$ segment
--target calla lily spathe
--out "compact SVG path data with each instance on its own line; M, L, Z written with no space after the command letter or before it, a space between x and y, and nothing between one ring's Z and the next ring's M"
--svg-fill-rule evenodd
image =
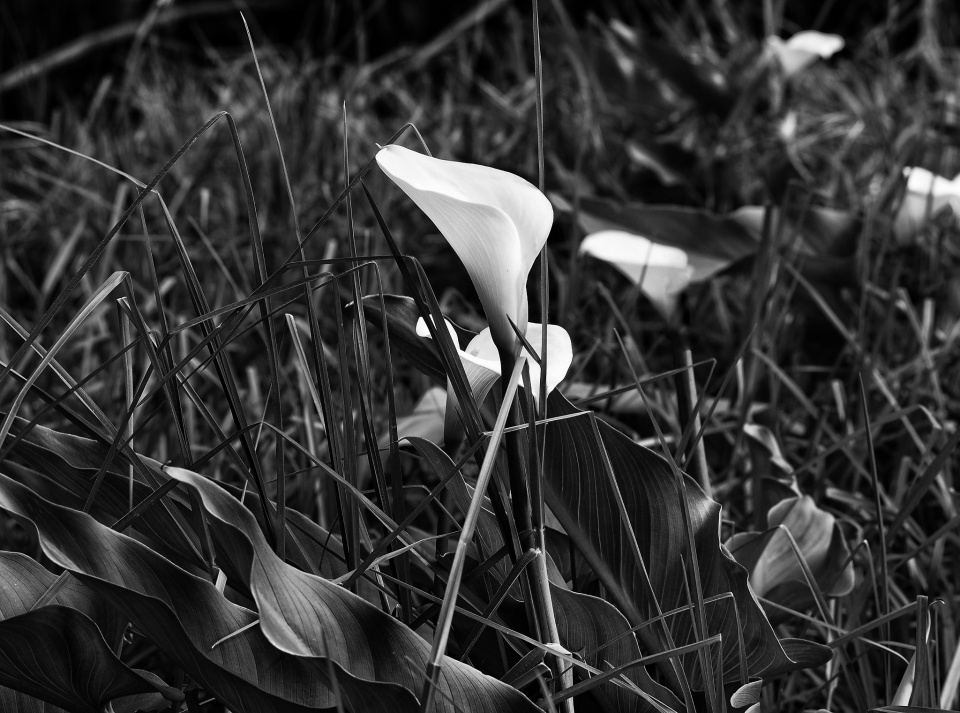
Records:
M679 248L655 243L644 237L622 231L608 230L594 233L586 237L579 248L581 252L611 264L635 283L657 308L668 322L675 320L679 296L689 285L694 275L687 253Z
M457 349L469 384L477 403L481 403L501 374L501 364L498 347L494 341L491 329L487 328L473 337L465 350ZM565 329L556 325L547 325L547 356L546 391L548 395L564 378L572 362L573 355L571 339ZM522 352L527 358L534 398L539 404L540 367L524 348ZM542 338L542 324L529 322L524 337L539 355ZM425 320L419 318L416 328L418 336L431 338ZM455 346L458 345L456 332L448 321L447 326Z
M949 206L956 218L960 220L960 174L953 180L934 174L926 169L917 167L904 168L904 175L907 179L906 192L894 221L894 233L900 243L909 242L929 218Z
M842 37L832 34L826 34L815 31L804 31L793 35L790 39L785 41L778 37L774 36L767 38L768 51L778 60L783 69L784 76L790 77L807 68L819 59L826 59L838 52L844 47L844 41Z
M501 351L511 354L516 351L518 341L507 320L512 320L523 333L527 329L528 311L526 280L535 260L545 243L553 221L553 208L545 195L529 182L515 175L485 166L436 159L395 145L389 145L380 149L376 159L383 172L403 190L434 223L464 264L477 291L488 321L494 342Z

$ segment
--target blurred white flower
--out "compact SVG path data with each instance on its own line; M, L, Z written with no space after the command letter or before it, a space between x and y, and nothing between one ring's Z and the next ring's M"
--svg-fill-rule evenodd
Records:
M499 349L509 354L515 353L518 341L508 321L512 320L523 333L527 329L528 313L526 283L529 271L547 239L553 220L553 208L545 195L529 182L515 175L485 166L436 159L395 145L390 145L380 150L376 158L380 167L431 219L460 258L474 283L488 320L493 340Z
M925 169L917 167L904 169L904 175L907 180L906 192L894 221L894 233L899 243L909 242L929 218L949 206L955 218L960 220L960 175L953 180L936 175Z
M594 233L586 237L579 248L581 252L611 264L629 278L650 300L669 323L676 319L679 296L689 285L694 274L686 252L678 248L655 243L644 237L621 231L607 230Z
M790 77L807 68L819 59L826 59L838 52L844 47L844 39L837 35L820 33L816 31L805 31L793 35L790 39L785 41L775 36L767 37L766 44L768 50L779 62L783 68L784 76Z

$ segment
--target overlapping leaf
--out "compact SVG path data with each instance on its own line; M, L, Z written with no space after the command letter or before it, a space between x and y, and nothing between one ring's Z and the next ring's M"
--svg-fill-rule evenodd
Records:
M737 533L726 543L734 557L749 571L751 584L756 593L789 608L802 609L813 604L814 598L804 575L797 555L784 529L791 535L816 581L817 586L826 596L842 596L848 594L854 586L854 573L849 551L836 519L829 513L818 507L809 495L783 499L770 509L767 518L771 528L763 532Z
M625 617L610 603L602 599L570 590L562 582L551 580L551 594L557 617L558 632L561 642L566 648L583 656L586 663L601 671L625 665L642 658L637 639ZM593 694L608 713L637 713L667 709L681 710L680 702L670 691L654 682L642 665L626 672L626 676L636 686L664 707L659 709L653 701L630 690L628 686L605 683L597 687Z
M25 484L46 500L75 509L81 509L110 447L101 442L56 431L37 425L25 432L26 421L14 419L11 436L23 435L11 453L31 467L19 466L9 461L4 463L5 474ZM287 559L301 568L333 579L346 573L342 548L339 539L297 511L287 508L285 512L288 529ZM131 527L139 535L145 536L149 545L177 563L204 566L198 554L199 542L191 527L185 531L189 539L170 536L177 529L168 511L159 506L146 511ZM124 454L118 454L104 478L90 513L102 524L111 524L125 515L128 509L130 482L126 473L129 461ZM149 496L153 489L135 471L132 486L135 505ZM141 455L140 460L156 482L165 483L170 479L156 461ZM248 491L243 499L260 524L265 523L260 497ZM166 496L166 501L182 511L191 507L183 494L175 490ZM232 492L239 494L241 490L225 485Z
M76 609L58 606L46 606L0 621L0 683L54 704L72 713L101 713L105 705L116 698L157 691L157 683L124 665L109 648L93 621ZM0 690L0 702L5 710L20 711L17 696L10 696L8 691ZM182 694L176 689L162 687L170 700L182 699Z
M258 627L256 613L228 601L210 582L185 572L141 543L105 527L86 514L47 502L23 485L0 474L0 507L36 525L45 554L54 562L75 574L82 582L114 603L149 639L178 662L185 672L238 713L294 713L329 708L336 704L330 681L334 675L347 708L369 711L394 711L415 710L415 699L399 686L356 679L329 658L292 656L273 647Z
M192 472L180 469L168 469L169 474L197 490L209 515L209 525L221 555L233 558L236 569L249 573L248 584L260 611L260 627L267 639L281 651L304 657L328 657L353 675L365 679L390 682L396 689L396 711L403 700L416 701L410 691L420 692L430 651L429 643L397 620L339 586L291 567L275 556L251 514L240 503L210 481ZM536 711L536 707L515 689L458 661L446 660L439 683L441 695L435 697L437 710L459 710L469 713L515 713Z
M611 604L600 599L569 590L564 583L559 572L554 568L551 589L560 642L565 648L583 655L588 664L599 670L626 665L642 658L636 637L623 615ZM628 672L627 676L647 697L612 683L601 684L596 692L605 710L615 713L658 711L650 699L655 699L673 707L677 705L674 695L651 679L641 665ZM484 506L477 524L476 536L487 555L504 548L504 542L491 508ZM455 465L440 448L422 439L411 439L411 443L426 461L431 463L438 471L449 472ZM461 476L451 481L451 491L461 511L468 507L474 491ZM511 565L506 558L501 558L489 569L498 582L503 582ZM519 600L521 588L515 584L510 595Z
M107 702L129 695L160 692L171 700L183 699L180 692L125 666L115 655L94 619L106 622L108 632L115 630L116 619L105 608L97 595L71 577L48 606L32 608L58 578L26 555L0 551L0 710L49 713L63 709L83 713L99 713Z
M548 414L553 417L572 416L546 425L544 470L546 499L555 515L597 573L613 601L635 627L663 613L682 608L679 614L668 617L670 637L660 625L645 626L637 632L646 650L663 651L698 640L691 622L689 588L682 563L690 561L679 483L664 459L601 422L593 422L558 393L550 397ZM742 654L749 675L766 676L827 661L831 657L830 649L811 642L779 641L747 583L747 572L724 551L719 542L720 506L705 496L694 480L684 477L683 497L690 512L703 595L706 603L707 635L722 634L722 667L724 680L739 680ZM605 465L607 456L629 520L625 528ZM684 660L690 683L698 687L703 683L695 660ZM633 532L649 579L645 576L629 539L627 527Z
M93 485L94 480L109 452L109 444L60 432L38 425L26 429L27 421L16 417L12 422L10 437L21 437L10 453L13 457L28 467L17 469L8 462L4 464L5 474L25 482L45 499L75 509L82 509ZM182 495L171 493L164 505L150 509L137 521L135 530L147 539L152 546L164 555L180 563L202 566L203 562L199 554L199 541L182 516L175 517L173 509L177 503L185 504ZM100 523L111 524L128 512L130 484L127 475L128 459L118 452L106 473L90 512ZM134 503L138 503L153 490L152 485L145 482L135 472L133 486ZM157 463L148 458L140 458L145 468L149 468L157 483L165 480Z

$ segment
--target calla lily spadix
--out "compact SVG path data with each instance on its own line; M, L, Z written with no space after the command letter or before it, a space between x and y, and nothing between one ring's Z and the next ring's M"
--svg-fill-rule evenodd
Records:
M946 207L950 207L955 217L960 221L960 175L952 180L935 174L923 168L917 167L904 168L904 175L907 179L906 192L894 221L894 233L900 243L908 242L916 234L929 218L935 215Z
M766 43L769 51L780 63L783 69L784 76L790 77L807 68L819 59L826 59L838 52L844 47L844 41L842 37L832 34L826 34L815 31L804 31L793 35L790 39L785 41L775 36L768 37Z
M638 286L669 323L676 318L679 295L691 282L694 272L686 252L678 248L655 243L644 237L622 231L608 230L594 233L586 237L580 247L580 252L611 264Z
M472 338L465 350L457 349L469 384L477 403L481 403L501 374L501 364L498 347L494 341L491 329L487 328ZM563 380L572 362L573 355L571 339L565 329L556 325L547 325L547 344L548 356L546 379L546 391L548 395ZM534 399L539 404L540 367L523 347L522 352L527 358ZM538 323L528 323L524 337L539 355L542 338L542 325ZM431 336L424 320L420 318L416 325L417 335L426 338ZM451 324L446 322L455 346L458 338Z
M436 159L396 145L390 145L380 149L376 159L383 172L403 190L433 222L464 264L481 300L495 344L503 353L514 354L519 343L507 320L512 320L523 333L529 320L526 287L527 277L548 236L553 220L553 209L549 200L533 184L515 175L485 166Z

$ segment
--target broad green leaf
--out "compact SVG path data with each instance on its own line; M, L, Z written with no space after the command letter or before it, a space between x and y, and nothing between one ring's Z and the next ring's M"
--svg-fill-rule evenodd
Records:
M564 583L551 577L551 590L560 640L566 648L583 656L586 663L601 671L626 664L642 657L637 639L625 617L614 605L600 598L569 590ZM623 686L605 682L592 692L607 713L639 713L659 710L652 702ZM680 710L682 706L679 700L667 689L655 683L642 665L627 673L628 678L646 694L657 700L666 709Z
M108 702L120 697L161 690L168 700L182 700L183 695L178 689L157 685L154 679L148 678L129 668L110 650L95 623L79 610L60 606L45 606L0 620L0 684L51 703L73 713L101 713ZM21 699L10 691L0 689L0 702L4 710L21 711L21 701L29 709L31 703Z
M20 553L0 551L0 618L6 618L24 613L35 607L41 598L60 579L35 560ZM104 598L69 574L66 579L60 582L55 595L48 599L47 604L68 607L79 611L91 619L99 628L103 637L111 649L116 649L120 644L128 622Z
M127 624L99 595L69 575L48 605L33 609L40 599L59 578L34 560L20 553L0 552L0 685L0 709L28 713L55 713L62 710L98 710L105 702L136 694L167 700L182 700L182 692L168 686L150 673L128 669L113 653Z
M813 604L813 598L793 548L782 528L789 531L810 568L820 590L827 596L839 597L848 594L854 586L854 572L848 547L834 516L818 507L809 495L784 499L771 508L767 517L771 529L764 532L738 533L725 543L733 556L750 572L750 582L755 593L792 609L804 609Z
M27 466L29 470L15 469L4 463L5 475L25 480L33 490L52 502L78 510L82 509L98 472L108 455L109 444L53 430L40 425L34 425L27 432L25 419L15 418L9 436L22 438L11 451L12 458ZM199 540L191 529L185 528L182 535L170 512L163 507L153 507L136 522L134 529L162 554L181 564L204 566L199 551ZM127 474L128 460L124 454L118 452L106 474L90 513L102 524L113 524L128 511L130 483ZM135 505L154 489L135 473L133 487ZM158 482L167 480L159 469L159 464L147 458L140 458ZM172 493L167 496L169 502L185 502L182 495Z
M63 433L37 425L24 433L25 420L15 419L10 434L24 436L11 453L32 467L20 466L8 461L4 464L5 474L27 485L42 497L59 505L80 509L85 501L97 471L106 458L108 445L94 440ZM334 579L346 573L340 540L295 510L287 508L285 512L288 529L287 557L294 565ZM198 554L199 540L191 528L186 531L192 542L192 547L181 538L171 535L177 531L169 514L158 506L146 511L131 527L131 534L145 537L148 545L176 563L182 565L205 566ZM91 513L102 524L110 525L127 513L130 483L126 473L129 462L124 454L119 454L106 474ZM158 462L141 455L141 461L157 482L164 483L170 479ZM265 524L259 495L247 491L243 499L260 523ZM135 505L146 498L154 489L135 474L133 488ZM192 507L183 493L175 488L165 498L183 512ZM223 486L238 496L243 491L228 485Z
M269 641L280 650L301 657L328 657L358 679L389 681L397 701L416 702L413 692L420 694L431 646L417 634L392 617L342 587L289 566L276 557L250 512L211 481L187 470L170 468L167 473L198 491L209 516L208 523L219 550L225 556L234 558L236 568L246 573L260 613L260 628ZM451 701L465 713L505 713L537 710L533 704L515 689L460 662L446 659L439 684L441 694L435 699L438 709L446 710Z
M617 668L642 657L636 639L623 615L611 604L591 596L571 591L566 586L558 569L552 565L551 592L561 645L575 653L586 654L585 662L599 670L606 670L608 663ZM612 683L599 685L596 693L607 711L614 713L633 711L637 713L659 710L649 700ZM504 547L504 541L486 497L485 504L477 523L476 536L488 556ZM641 665L627 675L645 694L675 708L678 704L671 692L653 681ZM415 439L412 443L428 463L441 464L438 470L449 472L455 465L440 448L426 441ZM461 511L466 510L474 493L473 487L462 476L453 479L449 487ZM508 557L502 557L489 569L499 584L503 582L511 565ZM521 589L516 582L509 592L514 601L520 601Z
M679 483L665 460L597 419L599 442L591 419L556 392L549 400L549 417L574 416L545 425L544 481L546 502L602 581L610 597L633 627L641 625L661 613L689 606L683 563L690 561ZM747 572L721 546L719 541L720 505L705 496L694 480L684 476L683 494L691 517L703 597L714 600L706 604L707 635L722 635L722 668L724 681L740 680L742 654L750 676L765 677L830 660L831 650L814 642L779 641L748 585ZM667 618L673 645L661 626L651 625L637 630L644 650L658 652L697 641L689 610ZM613 486L603 463L608 460L630 522L622 523ZM703 686L698 664L689 656L683 663L692 686ZM649 585L633 549L627 527L632 532L649 579Z
M297 713L333 707L335 701L330 678L335 675L342 699L349 708L373 711L413 711L415 700L398 685L355 679L330 658L292 656L277 649L262 634L256 613L228 601L210 582L185 572L141 543L105 527L86 514L47 502L24 486L0 474L0 508L32 522L38 530L44 553L56 564L70 571L88 586L109 599L135 626L181 666L186 673L237 713Z

